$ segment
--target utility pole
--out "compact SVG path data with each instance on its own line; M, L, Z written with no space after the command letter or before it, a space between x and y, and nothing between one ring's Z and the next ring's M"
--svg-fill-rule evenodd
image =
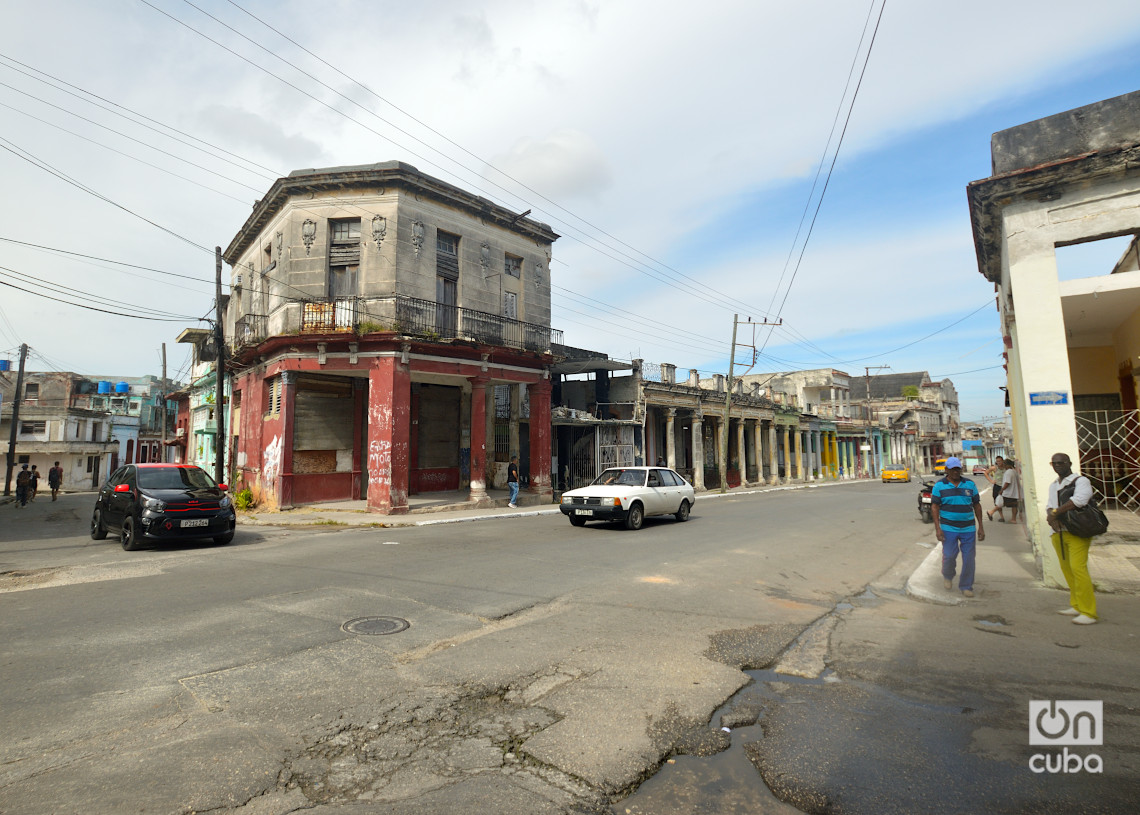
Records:
M731 400L733 388L733 379L737 330L738 314L734 314L730 360L726 390L726 395L723 419L720 431L719 481L721 494L726 493L727 489L727 465Z
M166 398L168 389L167 374L167 365L166 344L162 342L162 387L160 396L161 418L162 425L161 436L161 447L160 460L165 464L167 457L167 400Z
M865 436L867 449L864 458L864 475L869 478L871 477L871 467L872 455L874 450L873 437L871 430L870 391L870 376L869 371L873 369L878 370L885 370L890 368L890 366L865 366L866 397L865 400Z
M27 344L20 344L20 358L15 391L13 397L9 444L7 454L7 461L4 493L5 497L11 495L11 483L16 457L15 453L19 414L19 407L22 396L25 365L28 349Z
M227 483L225 476L225 391L224 387L225 365L224 321L222 302L222 251L219 245L215 250L216 272L216 312L214 332L217 358L216 362L216 381L215 414L217 432L215 438L215 480L219 483Z
M738 320L738 314L734 314L732 341L724 411L719 441L720 445L719 468L720 492L724 494L727 490L727 466L729 439L729 431L731 400L734 387L734 368ZM782 319L776 322L765 321L753 323L749 317L748 322L754 326L782 325ZM741 478L744 479L744 451L737 451L741 459L739 463L742 470ZM756 363L757 353L753 344L753 361L749 368Z

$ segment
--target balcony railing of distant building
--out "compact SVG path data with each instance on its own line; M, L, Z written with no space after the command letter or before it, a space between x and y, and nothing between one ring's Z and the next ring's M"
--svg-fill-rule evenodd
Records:
M300 306L300 333L356 332L361 334L389 331L402 335L437 340L465 339L477 342L548 353L553 344L563 344L563 331L485 312L401 295L381 298L349 297L324 300L291 301ZM237 346L255 344L269 337L269 318L265 315L247 314L236 321L234 342Z

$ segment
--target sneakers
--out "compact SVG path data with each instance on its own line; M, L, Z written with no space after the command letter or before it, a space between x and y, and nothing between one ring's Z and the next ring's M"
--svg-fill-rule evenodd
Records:
M1062 609L1058 610L1057 614L1074 617L1081 615L1077 609L1071 607L1067 607Z
M949 590L953 588L953 583L952 579L944 578L943 583L945 589Z
M965 589L961 591L965 597L970 598L974 597L974 591L971 589Z
M1090 625L1095 624L1098 622L1097 618L1091 617L1083 614L1079 614L1072 619L1072 623L1080 625Z
M508 503L508 507L511 508L517 508L517 505L513 503Z

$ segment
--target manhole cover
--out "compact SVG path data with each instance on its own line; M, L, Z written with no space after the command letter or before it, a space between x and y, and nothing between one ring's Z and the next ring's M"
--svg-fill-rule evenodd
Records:
M348 633L360 635L386 635L400 632L408 628L410 624L407 620L398 617L378 616L370 616L352 619L342 625L342 630Z

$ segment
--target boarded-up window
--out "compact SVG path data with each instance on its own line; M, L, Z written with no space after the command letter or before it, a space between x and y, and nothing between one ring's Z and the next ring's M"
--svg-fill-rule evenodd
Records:
M418 468L429 469L459 466L460 408L462 390L454 387L424 384L420 386L418 437Z

